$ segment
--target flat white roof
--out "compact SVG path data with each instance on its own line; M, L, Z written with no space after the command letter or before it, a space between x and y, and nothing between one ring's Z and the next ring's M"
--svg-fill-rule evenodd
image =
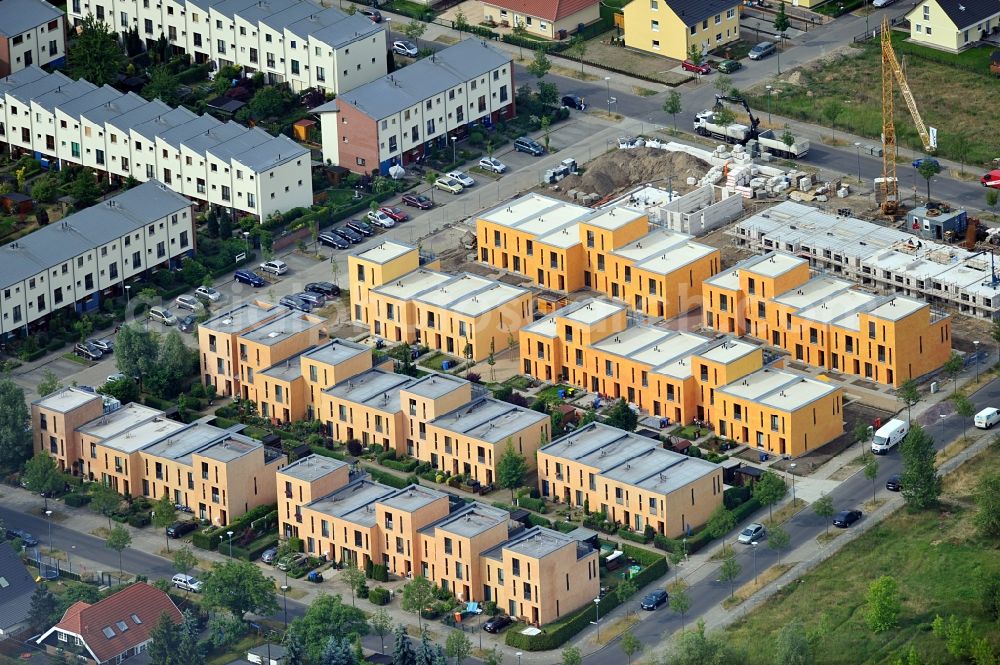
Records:
M612 254L637 262L665 252L682 245L691 240L692 236L665 229L656 229L640 238L614 250Z
M418 269L374 289L377 293L403 300L408 300L449 281L451 276L435 271L424 269Z
M33 403L41 408L52 411L64 413L71 411L93 400L102 399L99 395L73 387L65 387L55 392L33 402Z
M563 318L586 325L590 325L625 309L622 305L596 299L589 299L568 305L553 313L554 316Z
M686 359L694 352L708 343L710 339L692 333L684 332L667 331L668 335L658 340L653 345L634 350L629 356L633 360L649 365L658 373L667 373L664 368L668 368L681 359ZM688 368L691 363L687 363Z
M479 219L510 228L514 228L536 236L540 236L592 214L591 209L535 193L530 193L481 214Z
M728 339L723 342L697 355L707 360L724 364L730 363L756 351L759 347L738 339Z
M716 249L712 247L692 242L687 242L663 253L646 259L636 264L636 268L648 271L656 274L665 275L673 272L693 262L715 253Z
M579 220L585 224L606 230L615 230L624 226L638 219L646 217L646 213L641 211L628 208L618 207L611 207L595 211L590 218Z
M644 325L635 325L613 334L592 345L592 349L626 357L633 357L633 353L650 345L662 341L666 341L670 336L668 331Z
M789 290L772 299L778 303L801 309L823 301L842 291L852 288L853 284L844 280L823 275L815 277L798 287Z
M855 312L875 302L877 297L867 293L851 289L847 289L825 297L818 304L798 311L797 315L822 323L830 323L845 315Z
M580 244L580 227L579 223L573 223L557 229L538 237L536 242L562 249L566 249L575 245Z
M497 282L459 300L452 302L449 306L450 311L472 317L478 316L496 307L521 298L528 293L525 289Z
M917 299L901 296L895 296L890 300L870 311L871 315L890 320L898 320L914 313L927 306L925 302Z
M760 260L755 262L751 265L746 267L747 270L765 277L773 278L782 275L795 268L808 262L804 259L787 254L773 252Z
M187 428L188 426L179 422L162 418L154 418L125 431L113 437L102 441L102 445L128 454L134 452L163 439L180 430Z
M547 337L552 338L557 337L557 327L555 315L549 315L530 324L522 329L527 331Z
M411 251L415 250L416 248L407 244L391 240L383 240L377 244L356 254L357 258L379 264L383 264L400 257Z
M794 411L812 402L837 390L836 386L790 372L765 368L744 377L734 382L716 389L715 391L785 411Z

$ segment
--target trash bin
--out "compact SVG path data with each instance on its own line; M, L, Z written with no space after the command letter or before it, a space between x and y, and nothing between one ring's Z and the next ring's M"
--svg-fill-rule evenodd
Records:
M769 453L763 453L763 452L759 454L759 460L760 462L764 462L768 461L769 457Z
M561 399L565 399L566 395L566 390L561 388L558 392L558 398Z
M566 39L568 34L566 29L559 29L558 32L558 37L561 41L562 40Z
M446 371L450 369L451 367L451 361L442 361L442 370Z

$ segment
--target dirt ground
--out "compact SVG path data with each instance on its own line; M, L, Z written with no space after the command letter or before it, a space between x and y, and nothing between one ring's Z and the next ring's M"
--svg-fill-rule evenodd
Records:
M702 160L683 152L671 152L653 148L638 148L608 152L585 165L582 175L568 176L559 183L560 192L545 192L566 198L566 191L575 190L596 194L602 197L622 193L645 183L664 185L668 175L673 177L672 186L677 192L685 193L693 188L684 183L689 175L700 179L711 166Z

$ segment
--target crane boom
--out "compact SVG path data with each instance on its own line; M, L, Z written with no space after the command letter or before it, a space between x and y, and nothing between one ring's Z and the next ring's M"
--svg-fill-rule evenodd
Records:
M883 34L883 58L888 60L889 66L892 71L899 86L901 93L916 126L926 152L933 152L935 148L932 144L931 138L917 107L916 103L891 44L891 40L888 36L887 30Z

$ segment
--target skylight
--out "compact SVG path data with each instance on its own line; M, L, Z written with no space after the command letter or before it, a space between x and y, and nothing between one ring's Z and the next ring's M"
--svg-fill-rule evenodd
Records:
M142 622L138 615L133 613L132 615L131 613L131 618L136 625L138 625L142 624Z
M102 631L106 638L110 639L116 636L114 629L109 626L107 626L102 629Z
M128 625L123 621L120 620L116 622L116 625L119 630L119 631L124 632L128 630Z

